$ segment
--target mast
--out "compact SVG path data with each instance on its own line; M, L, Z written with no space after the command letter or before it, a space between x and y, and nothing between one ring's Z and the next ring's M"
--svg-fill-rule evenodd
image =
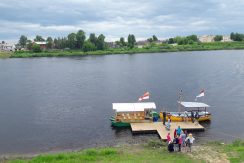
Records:
M184 91L180 90L178 100L179 101L178 106L178 111L181 112L182 111L181 108L181 104L180 104L183 100L183 92Z

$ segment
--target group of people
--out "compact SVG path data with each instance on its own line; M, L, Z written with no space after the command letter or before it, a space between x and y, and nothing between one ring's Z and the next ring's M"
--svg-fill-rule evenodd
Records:
M169 132L167 135L168 151L171 152L178 151L180 152L182 148L183 146L183 148L187 147L187 151L191 151L191 148L193 143L195 139L190 132L189 135L186 130L184 132L180 127L179 125L177 129L175 129L174 134L174 138L172 139Z

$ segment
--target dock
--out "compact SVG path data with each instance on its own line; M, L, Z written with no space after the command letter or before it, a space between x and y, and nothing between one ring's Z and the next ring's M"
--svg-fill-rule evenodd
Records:
M204 127L202 125L189 122L171 122L171 127L170 131L166 130L166 129L162 122L149 122L147 123L131 123L132 134L133 133L144 133L157 132L160 138L160 139L165 140L168 133L170 132L170 135L173 136L174 132L174 130L178 128L179 125L183 130L198 131L203 131L204 129Z

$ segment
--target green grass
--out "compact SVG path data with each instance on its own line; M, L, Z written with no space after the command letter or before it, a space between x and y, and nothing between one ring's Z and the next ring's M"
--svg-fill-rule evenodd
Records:
M0 51L0 58L8 58L14 53L10 52L4 52Z
M167 52L188 51L196 51L217 50L225 50L240 49L244 49L244 42L213 42L211 43L197 43L185 45L179 45L175 46L166 44L154 45L156 44L149 45L143 48L136 48L130 49L126 48L112 49L94 51L84 52L80 50L52 50L44 51L39 53L35 53L30 51L20 51L13 53L12 53L10 57L15 58L39 57L51 57L72 56L78 56L95 55L99 55L120 54L125 54L144 53L148 53Z
M158 142L154 141L153 143L152 140L149 144L145 145L122 146L118 147L100 148L89 149L78 152L74 152L54 154L50 154L42 155L35 157L31 159L26 159L11 160L7 162L12 163L45 163L63 163L94 162L105 163L109 162L118 163L135 163L150 162L157 163L161 162L170 163L177 162L181 163L205 162L200 160L194 160L188 156L182 153L170 153L166 150L166 146L162 145Z
M244 162L244 141L242 140L238 140L234 141L232 144L228 144L225 148L225 150L228 155L231 162L232 163L237 163Z

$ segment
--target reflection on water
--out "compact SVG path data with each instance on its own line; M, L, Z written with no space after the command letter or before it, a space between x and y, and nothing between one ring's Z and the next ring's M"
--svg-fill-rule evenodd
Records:
M112 102L135 102L142 93L148 90L151 94L151 101L155 102L159 111L165 108L170 111L177 111L177 98L179 90L183 90L185 101L193 101L201 88L206 89L206 97L202 100L212 106L209 110L213 115L212 123L204 123L205 132L194 133L198 140L203 141L211 139L218 139L229 141L239 137L244 138L244 108L244 63L244 51L239 49L234 51L176 52L178 53L119 55L93 56L84 57L52 58L10 59L0 60L0 150L0 154L40 152L48 150L84 148L99 145L112 145L118 143L139 143L151 138L157 138L157 134L133 135L130 129L122 129L116 130L110 126L109 117L113 115Z

